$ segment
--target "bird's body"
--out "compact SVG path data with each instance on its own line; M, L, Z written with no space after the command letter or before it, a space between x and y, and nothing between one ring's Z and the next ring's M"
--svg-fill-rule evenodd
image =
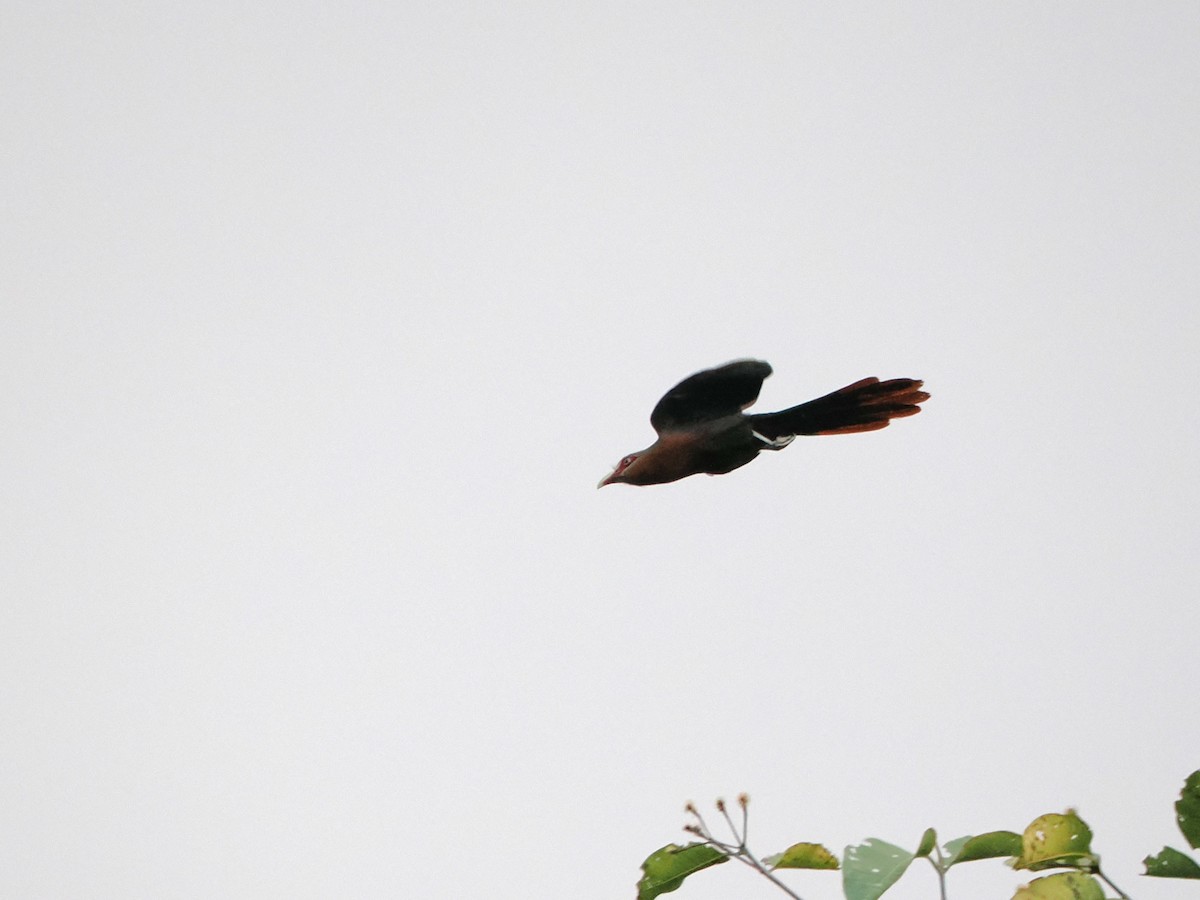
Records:
M885 428L891 419L916 414L929 395L921 390L921 380L897 379L881 382L876 378L864 379L818 399L775 413L747 415L742 412L756 401L763 380L772 373L769 364L756 360L740 360L692 375L663 396L651 414L651 423L660 437L647 449L626 456L600 484L625 483L639 485L666 483L700 473L725 474L750 462L763 450L782 450L798 435L850 433Z

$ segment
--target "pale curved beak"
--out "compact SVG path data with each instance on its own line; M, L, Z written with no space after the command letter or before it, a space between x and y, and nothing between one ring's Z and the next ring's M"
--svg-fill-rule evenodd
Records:
M597 489L601 488L611 483L610 479L617 473L615 468L603 477L597 485Z

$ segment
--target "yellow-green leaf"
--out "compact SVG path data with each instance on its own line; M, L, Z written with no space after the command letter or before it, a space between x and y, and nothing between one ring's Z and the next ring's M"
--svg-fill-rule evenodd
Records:
M1048 814L1035 819L1026 829L1022 837L1022 848L1020 856L1014 864L1017 869L1039 870L1054 867L1094 868L1095 860L1090 847L1092 831L1072 810L1064 814Z
M1030 884L1019 888L1012 900L1104 900L1104 892L1098 881L1090 875L1078 872L1070 872L1051 875L1036 879Z
M781 853L766 858L762 861L773 869L782 868L831 870L839 868L839 862L836 856L821 844L802 842L794 844Z

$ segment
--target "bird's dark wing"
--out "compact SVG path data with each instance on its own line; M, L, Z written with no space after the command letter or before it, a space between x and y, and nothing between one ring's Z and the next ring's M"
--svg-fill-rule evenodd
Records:
M773 371L767 362L755 360L738 360L716 368L699 372L682 381L663 396L652 412L650 422L657 432L674 430L735 414L754 403L758 396L763 381Z

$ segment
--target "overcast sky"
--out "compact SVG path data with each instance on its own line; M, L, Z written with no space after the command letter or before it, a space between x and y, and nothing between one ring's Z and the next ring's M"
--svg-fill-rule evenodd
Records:
M1181 898L1187 885L1138 878L1141 857L1179 839L1170 803L1199 764L1200 428L1200 7L1193 3L382 3L254 5L9 2L0 17L5 237L0 244L0 594L0 896L19 898L633 897L642 858L682 834L684 802L752 794L752 847L763 855L804 839L841 849L872 835L913 848L929 824L946 837L1023 826L1040 813L1078 807L1115 882L1140 898ZM693 371L747 355L773 363L759 408L781 409L867 376L924 378L933 397L923 414L871 434L803 439L732 474L649 488L593 487L618 458L651 442L648 414L662 392ZM694 900L783 896L740 866L698 875L677 896ZM983 862L951 875L951 897L1007 897L1026 877ZM788 875L805 898L840 897L837 876ZM920 867L889 897L929 898L934 875Z

